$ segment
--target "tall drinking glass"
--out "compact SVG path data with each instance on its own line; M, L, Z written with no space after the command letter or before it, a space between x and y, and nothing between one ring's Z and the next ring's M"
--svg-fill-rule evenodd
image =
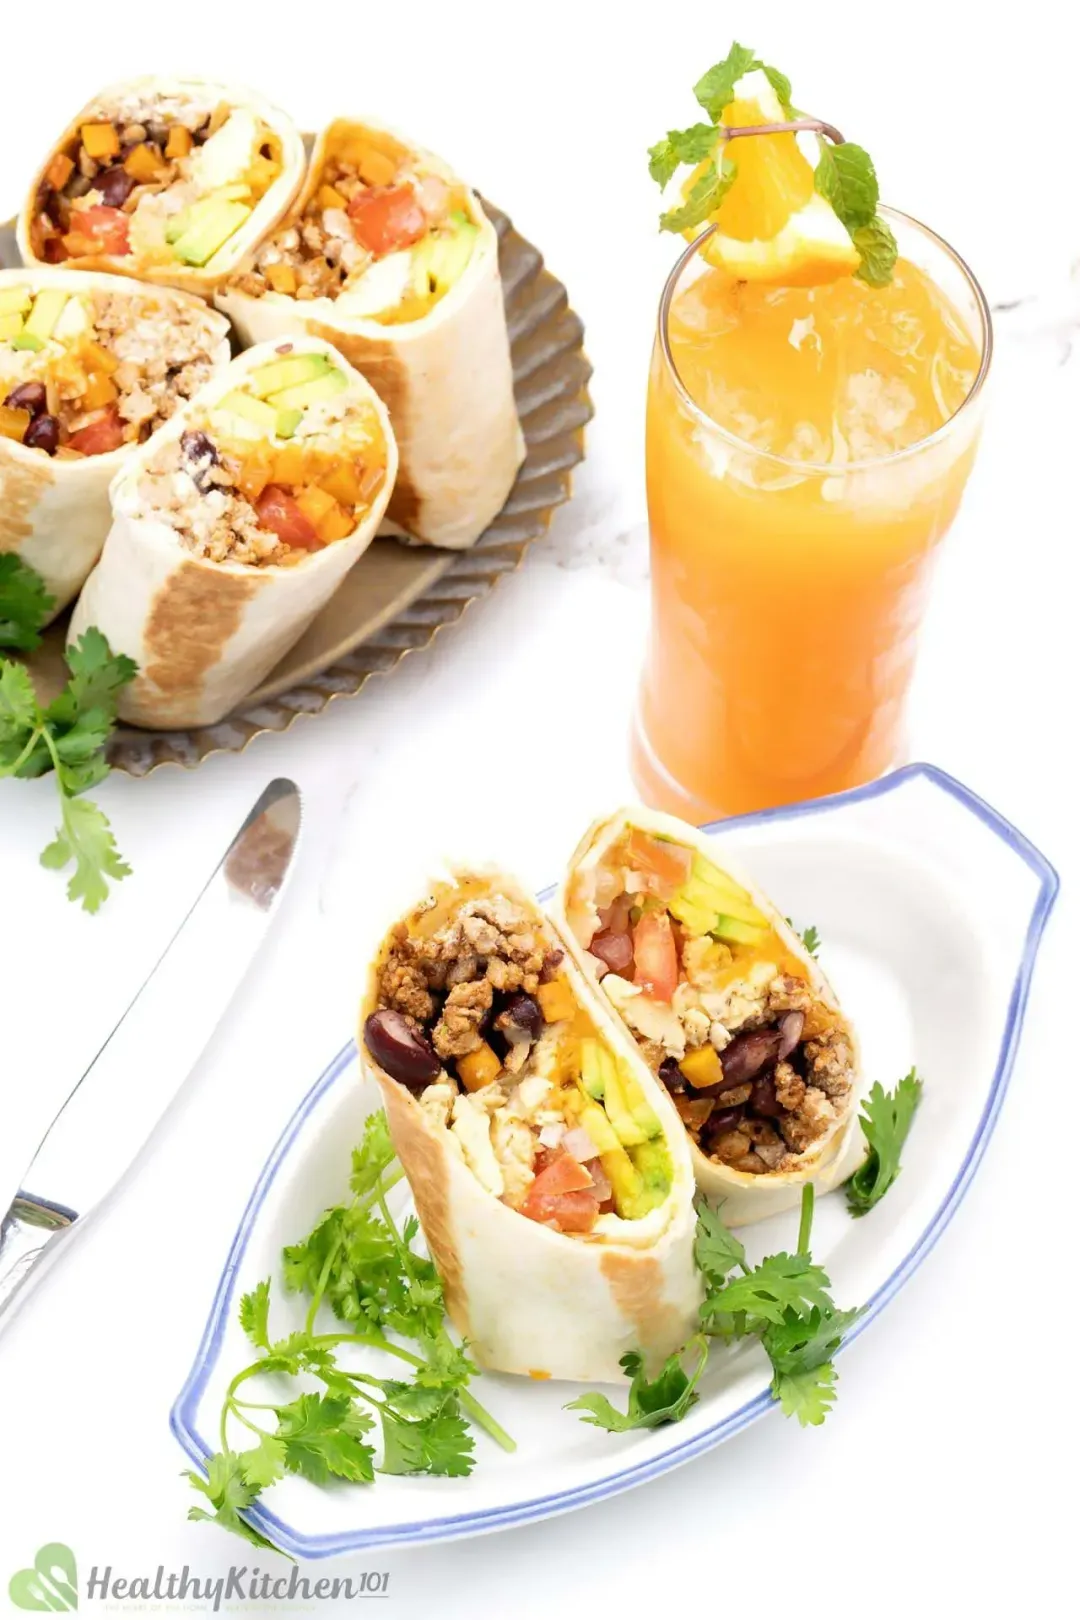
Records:
M828 315L828 298L805 304L812 314L776 330L757 357L752 321L739 326L726 303L727 337L719 343L708 286L700 239L681 256L664 289L650 376L647 418L647 481L651 541L652 625L633 738L633 770L642 797L693 822L839 791L881 775L905 757L904 712L935 551L954 518L976 451L993 338L986 298L965 263L936 234L894 210L883 210L898 240L903 271L886 299L867 301L865 289L848 286L831 296L872 310L877 327L859 332ZM848 414L834 435L799 422L798 376L818 387L825 369ZM737 431L739 389L747 379L754 389L775 385L786 453L775 452L776 422L751 411ZM899 449L885 449L896 422L924 402L931 430ZM868 344L884 342L897 377L917 376L911 387L864 369ZM762 323L778 318L785 290L755 297ZM971 369L960 371L941 356L968 354Z

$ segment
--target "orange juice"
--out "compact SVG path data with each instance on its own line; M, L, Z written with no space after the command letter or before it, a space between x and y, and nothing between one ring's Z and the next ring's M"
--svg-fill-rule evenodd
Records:
M933 556L956 511L975 452L991 332L984 299L963 264L931 232L890 211L902 255L890 284L874 288L848 275L815 287L784 287L734 281L691 249L676 268L665 296L650 378L647 427L647 473L652 565L652 630L635 734L634 772L645 799L696 820L834 792L874 778L903 757L903 713Z

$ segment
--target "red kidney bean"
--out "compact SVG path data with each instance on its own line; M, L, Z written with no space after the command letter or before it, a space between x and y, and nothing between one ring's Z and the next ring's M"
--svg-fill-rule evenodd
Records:
M364 1040L369 1053L391 1078L410 1087L422 1088L435 1079L441 1071L440 1060L426 1037L413 1030L402 1014L389 1008L370 1014L365 1024Z
M24 436L23 442L26 446L39 449L51 456L55 454L59 446L60 438L60 425L56 417L46 413L38 415L29 425Z
M801 1040L806 1015L801 1011L793 1010L784 1014L779 1022L780 1044L777 1056L778 1061L786 1060Z
M614 973L622 975L633 968L633 942L629 933L619 933L601 929L593 938L589 948L590 952L601 960Z
M773 1071L769 1070L758 1075L754 1082L749 1104L751 1112L766 1118L778 1118L785 1112L776 1095Z
M197 430L190 430L183 433L180 440L181 452L189 473L197 487L204 492L209 487L210 481L207 475L211 467L217 465L220 459L215 446L206 434Z
M105 170L94 179L94 188L101 193L103 202L107 207L121 208L128 198L135 185L135 180L122 165L116 165Z
M781 1042L780 1030L774 1028L749 1031L736 1035L720 1055L725 1087L729 1087L752 1079L766 1064L775 1062Z
M47 394L45 384L39 380L31 380L15 387L4 400L4 405L10 408L28 410L32 416L37 416L47 408Z
M735 1128L742 1120L744 1111L742 1107L735 1107L714 1112L708 1124L709 1139L722 1135Z
M676 1059L669 1057L663 1060L658 1071L660 1078L670 1092L677 1093L685 1092L687 1083L680 1067Z
M540 1035L544 1021L540 1006L532 996L524 992L515 992L510 996L504 1009L495 1020L495 1026L511 1044L520 1044L534 1040Z

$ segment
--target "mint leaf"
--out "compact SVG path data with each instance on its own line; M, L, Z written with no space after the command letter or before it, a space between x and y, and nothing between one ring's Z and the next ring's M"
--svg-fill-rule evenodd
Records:
M760 62L756 64L762 70L780 102L786 119L790 119L793 115L791 100L792 87L789 79L782 72L767 64Z
M651 176L662 188L667 185L678 168L685 164L695 165L706 159L712 154L718 143L718 134L715 124L698 123L685 129L669 131L665 138L649 149L649 171Z
M55 598L50 595L41 576L14 553L5 553L0 556L0 646L29 651L36 649L41 643L40 632L55 606Z
M874 219L879 199L879 190L875 169L869 154L854 142L834 145L819 137L819 161L814 174L815 186L851 234L858 227L868 225Z
M607 1397L595 1392L586 1393L566 1405L566 1409L583 1411L583 1421L615 1433L659 1426L666 1423L679 1421L697 1401L696 1387L707 1360L708 1346L704 1337L699 1335L691 1339L685 1348L669 1357L654 1380L645 1378L643 1358L636 1352L629 1352L620 1359L620 1364L631 1379L627 1413L620 1413ZM690 1371L685 1368L683 1359L686 1355L692 1358Z
M758 65L754 51L735 42L731 47L727 56L707 71L694 86L694 96L715 124L723 111L734 98L735 85L742 76Z
M774 1376L771 1391L778 1401L785 1416L795 1416L801 1426L821 1426L836 1400L836 1373L832 1363L825 1363L811 1370Z
M107 877L117 881L130 874L131 869L119 855L108 820L96 805L88 799L61 797L61 825L54 840L40 855L41 864L51 870L63 870L74 860L75 870L68 883L67 892L69 900L81 902L85 911L95 913L108 895Z
M257 1348L270 1350L268 1327L269 1299L270 1283L268 1278L259 1282L253 1290L242 1297L239 1309L239 1319L244 1332Z
M845 1184L849 1212L856 1217L864 1215L883 1198L900 1173L900 1157L923 1093L923 1082L913 1066L892 1092L886 1092L879 1082L875 1083L863 1105L859 1123L869 1147L867 1159Z
M703 223L719 206L734 180L736 171L734 163L726 154L721 158L719 168L716 163L710 164L693 185L684 203L662 214L660 220L661 229L677 232L691 229Z
M858 227L851 233L854 244L860 254L861 264L855 275L872 287L886 286L892 278L898 253L897 243L891 229L879 215L867 225Z

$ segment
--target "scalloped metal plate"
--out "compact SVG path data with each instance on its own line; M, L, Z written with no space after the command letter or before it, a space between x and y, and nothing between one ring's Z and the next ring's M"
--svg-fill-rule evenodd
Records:
M370 547L301 639L237 711L214 726L166 732L119 728L109 748L112 767L140 777L167 763L193 769L212 752L241 750L258 734L285 730L301 715L317 714L336 698L355 695L370 675L388 672L407 654L427 646L443 626L457 620L469 605L519 565L529 545L546 532L556 508L570 497L572 470L584 457L584 429L593 412L588 386L591 370L583 349L583 323L569 307L566 289L544 266L541 253L517 233L508 217L485 200L484 205L498 231L500 266L512 350L515 395L528 453L502 513L468 552L444 552L381 538ZM27 660L40 687L60 684L65 624L63 617L48 633L40 651ZM11 229L0 230L0 265L19 263Z

